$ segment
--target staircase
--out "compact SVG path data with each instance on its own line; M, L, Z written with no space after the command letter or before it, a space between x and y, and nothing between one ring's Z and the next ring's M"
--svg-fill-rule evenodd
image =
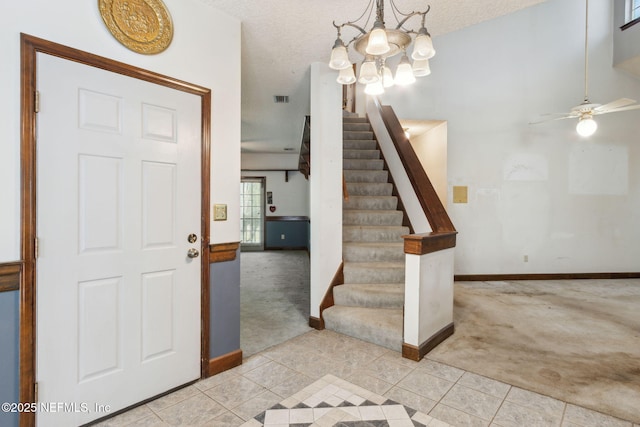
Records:
M402 226L403 212L397 209L398 199L392 195L393 187L380 155L374 135L366 118L344 117L343 122L343 171L349 198L343 202L343 238L344 284L333 287L334 305L324 310L322 314L326 328L398 351L402 350L403 336L404 274L405 267L402 235L409 234L409 228Z

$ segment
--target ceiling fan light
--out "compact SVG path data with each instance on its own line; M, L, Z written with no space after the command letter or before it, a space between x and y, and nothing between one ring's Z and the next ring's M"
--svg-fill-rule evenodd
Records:
M339 71L339 76L338 74L337 82L341 84L346 85L352 84L356 82L356 77L352 66L350 66Z
M427 59L417 59L419 60L414 60L412 68L413 72L416 77L421 77L426 76L431 74L430 66L429 64L429 60Z
M347 50L340 38L338 38L332 50L329 65L330 68L337 70L341 70L351 66L350 59L349 61Z
M364 61L361 66L358 81L363 84L369 84L377 82L380 78L378 74L377 67L373 61Z
M376 21L373 28L368 37L368 41L367 46L365 50L367 54L374 55L382 55L390 51L391 48L388 42L387 35L383 23L379 21Z
M414 44L414 48L412 53L412 57L414 60L429 59L435 56L435 51L432 40L429 34L423 26L418 34L415 39Z
M394 86L395 83L393 77L392 73L389 67L385 66L384 66L382 70L382 79L383 87L386 88Z
M597 128L597 124L595 120L590 116L581 117L576 127L576 130L579 135L583 137L588 137L592 135L596 132Z
M413 70L408 58L405 54L402 58L396 70L395 81L396 85L404 86L412 84L416 81Z
M379 79L378 81L370 84L366 84L364 92L369 95L380 95L384 93L384 88L382 83Z

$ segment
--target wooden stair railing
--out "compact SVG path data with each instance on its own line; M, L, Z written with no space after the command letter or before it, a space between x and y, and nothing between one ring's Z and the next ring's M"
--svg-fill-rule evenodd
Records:
M299 163L298 168L300 172L304 175L307 180L309 176L311 168L310 161L310 146L311 142L310 137L310 116L306 115L304 120L300 151L299 158Z

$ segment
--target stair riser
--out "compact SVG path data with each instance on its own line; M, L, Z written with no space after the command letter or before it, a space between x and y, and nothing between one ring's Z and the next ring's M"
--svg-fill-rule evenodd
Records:
M342 310L346 307L335 306L327 309L323 312L323 318L327 329L350 336L388 348L395 351L402 351L402 310L393 310L371 309L379 313L361 313L367 309L360 308L348 313Z
M343 150L343 159L380 159L380 154L379 150Z
M379 243L374 246L366 246L366 247L345 243L343 247L343 258L345 262L404 262L405 256L402 244L399 247L395 245L390 247L387 246L383 243Z
M352 116L347 116L343 117L343 124L358 123L369 123L368 119L365 117L359 117L356 115Z
M377 144L375 140L343 140L343 149L348 150L377 150Z
M352 170L344 170L344 178L347 183L384 183L388 182L388 171L380 170L381 171L373 170L375 171L367 170L360 171Z
M404 283L405 272L404 271L404 267L386 268L364 268L357 265L358 263L351 265L345 263L343 271L345 283Z
M343 209L349 210L349 209L372 210L395 210L397 207L397 198L394 196L351 196L350 194L349 200L343 202Z
M402 289L386 291L380 289L379 291L354 289L351 286L335 286L333 290L335 305L354 307L385 308L403 308L404 304L404 294ZM385 288L385 285L380 285L379 288Z
M349 196L392 196L393 187L391 183L347 183L347 189Z
M379 159L343 159L343 170L382 170L384 166L383 160Z
M359 140L369 140L374 139L374 136L372 131L343 131L343 139L346 140L356 139Z
M382 225L401 226L403 217L402 212L398 211L343 211L343 225Z
M357 226L345 226L343 229L343 242L396 242L403 241L401 236L409 234L409 229L406 227L387 227L365 228Z
M343 132L354 131L358 132L363 131L369 132L371 131L371 127L369 123L363 122L365 123L344 123L343 121Z

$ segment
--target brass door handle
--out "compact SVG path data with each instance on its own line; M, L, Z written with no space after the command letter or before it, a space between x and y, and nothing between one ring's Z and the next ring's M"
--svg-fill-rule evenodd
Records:
M197 258L200 254L198 250L194 248L190 248L188 251L187 256L190 258Z

